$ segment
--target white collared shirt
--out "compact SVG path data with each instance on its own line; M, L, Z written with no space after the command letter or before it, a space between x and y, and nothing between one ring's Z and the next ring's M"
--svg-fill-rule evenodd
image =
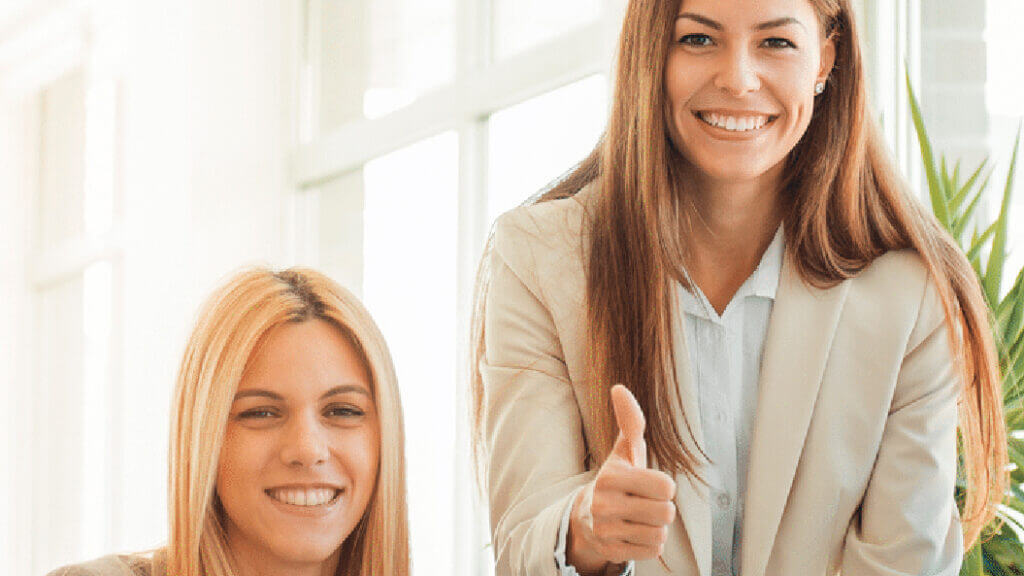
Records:
M720 316L716 312L698 286L692 282L695 294L679 287L686 342L691 368L691 378L698 398L705 451L711 460L707 479L711 485L710 502L712 525L712 576L732 576L740 572L740 542L750 443L753 430L758 394L758 382L770 315L779 283L784 253L783 228L781 224L757 267L738 290ZM555 560L561 576L574 576L578 573L565 560L566 535L571 508L571 504L564 513L555 550ZM622 575L632 574L635 565L630 561Z
M685 314L685 335L691 368L691 380L698 398L705 450L712 463L708 469L712 526L712 576L732 576L739 573L741 533L749 454L758 396L758 382L770 315L779 283L784 253L783 229L781 225L755 270L738 290L719 317L698 286L694 285L695 294L680 287L681 306Z

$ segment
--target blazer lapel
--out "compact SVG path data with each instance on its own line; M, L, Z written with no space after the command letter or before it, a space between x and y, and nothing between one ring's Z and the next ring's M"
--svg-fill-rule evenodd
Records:
M711 520L708 491L707 487L696 481L692 481L684 474L676 475L677 491L675 500L678 512L682 519L700 576L711 576ZM694 454L701 454L696 445L704 446L698 397L692 377L689 354L685 340L684 313L681 301L677 300L673 320L673 358L677 382L682 408L694 438L685 433L686 426L681 415L677 415L677 422L689 449Z
M804 283L787 255L784 260L778 289L769 324L759 382L758 403L750 449L747 488L742 529L741 574L745 576L760 576L764 574L789 494L811 418L832 340L849 286L847 281L828 289L815 289Z

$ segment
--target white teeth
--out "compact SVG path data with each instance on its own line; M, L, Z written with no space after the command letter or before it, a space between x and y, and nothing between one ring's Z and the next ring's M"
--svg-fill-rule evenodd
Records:
M731 131L740 132L755 130L762 128L768 123L769 118L765 116L749 117L737 117L725 116L713 113L698 113L698 117L703 121L711 125Z
M310 489L306 490L288 489L268 490L267 493L274 499L287 504L302 506L318 506L326 504L332 501L337 495L339 491L332 489Z

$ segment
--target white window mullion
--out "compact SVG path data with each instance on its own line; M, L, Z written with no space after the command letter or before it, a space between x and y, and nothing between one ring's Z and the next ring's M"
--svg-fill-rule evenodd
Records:
M487 180L487 121L484 115L476 115L471 112L459 124L459 166L457 286L456 352L456 433L454 501L456 505L455 516L455 574L481 576L493 572L488 533L487 507L480 502L482 493L477 484L472 461L472 432L469 418L471 402L468 386L469 335L472 318L471 306L476 278L476 267L487 232L486 184ZM470 78L486 69L491 63L493 29L491 3L477 0L456 0L457 34L456 79Z
M488 154L488 128L486 118L464 123L460 130L459 234L458 245L457 343L456 347L458 383L456 390L458 424L456 430L456 514L456 574L469 574L480 576L493 573L492 551L489 545L487 506L474 472L471 452L472 432L470 425L471 401L468 384L469 351L473 343L469 340L477 267L488 232L487 180Z

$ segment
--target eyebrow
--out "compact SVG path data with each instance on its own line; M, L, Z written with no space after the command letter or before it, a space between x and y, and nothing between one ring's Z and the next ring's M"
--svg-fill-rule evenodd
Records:
M321 395L320 400L325 399L331 396L347 393L357 393L372 398L371 394L365 387L355 384L344 384L332 388ZM282 401L285 399L280 394L262 389L246 389L235 394L234 401L250 397L263 397L278 401Z
M806 26L800 21L793 17L783 17L760 23L754 26L754 30L764 30L794 24L801 26L806 30ZM677 19L688 19L705 25L711 28L719 31L723 30L723 25L716 21L696 13L687 12L678 15Z

